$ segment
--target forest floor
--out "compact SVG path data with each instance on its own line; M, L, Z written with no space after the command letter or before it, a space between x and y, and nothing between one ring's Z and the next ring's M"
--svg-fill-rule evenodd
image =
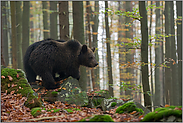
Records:
M138 122L143 119L143 115L136 115L136 112L119 114L115 113L117 108L117 107L108 111L104 112L99 108L90 108L77 106L74 104L71 105L62 103L58 101L55 102L51 104L47 103L49 102L44 101L44 105L47 110L43 110L39 111L40 115L33 117L31 113L31 110L24 105L26 100L27 100L26 97L22 97L21 94L14 94L13 92L9 94L5 93L1 93L1 122L76 122L84 118L89 117L96 115L101 115L103 114L110 115L114 121L115 122ZM58 109L58 113L54 111ZM86 121L88 120L90 119L86 119ZM51 109L56 109L54 110ZM71 109L69 110L66 109Z

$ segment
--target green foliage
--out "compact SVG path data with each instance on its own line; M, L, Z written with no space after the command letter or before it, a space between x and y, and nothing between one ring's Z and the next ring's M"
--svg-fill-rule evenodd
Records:
M115 107L117 103L116 102L112 102L111 105L111 107Z
M153 111L155 112L151 112L146 115L143 119L142 121L145 122L157 122L161 120L163 118L168 117L172 115L177 117L178 118L182 118L182 106L171 106L169 107L157 108Z
M79 121L80 122L87 122L85 121L90 122L114 122L111 116L107 115L96 115L92 117L87 117ZM85 119L90 119L88 120Z
M126 103L121 106L120 106L116 109L116 113L120 113L119 114L126 112L129 113L135 111L140 112L140 114L144 113L142 109L136 107L135 103L133 102L130 102Z

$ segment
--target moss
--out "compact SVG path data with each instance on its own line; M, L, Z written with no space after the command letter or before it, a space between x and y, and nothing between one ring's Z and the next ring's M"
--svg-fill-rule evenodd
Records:
M32 108L31 111L31 115L35 117L43 113L40 111L43 109L40 107L34 107L36 108Z
M94 104L94 106L97 106L101 104L101 102L105 99L101 98L96 98L92 100Z
M51 109L46 111L50 112L55 113L60 111L60 109Z
M151 122L160 121L162 118L171 116L172 115L177 117L178 118L182 118L182 110L175 110L176 107L180 108L183 106L169 106L171 107L157 108L156 108L154 112L151 112L146 115L143 119L142 121L146 122L151 121Z
M72 108L76 111L81 111L81 109L76 108Z
M2 70L1 71L6 78L5 79L1 79L1 91L4 92L7 90L7 92L8 94L13 91L15 91L14 93L16 94L21 93L22 96L27 97L27 101L25 102L25 106L29 107L30 109L36 107L40 107L42 106L42 102L36 98L38 98L39 97L35 96L35 92L32 89L30 85L31 84L28 84L27 80L24 76L24 72L22 70L18 70L7 68L5 68ZM12 81L9 80L7 76L8 76L8 75L14 78L13 79Z
M11 76L15 82L16 79L17 81L17 73L18 75L17 70L8 68L5 68L1 70L1 76L5 76L6 77ZM20 78L19 76L18 78Z
M71 113L74 112L70 109L64 109L68 112Z
M50 93L54 96L58 95L58 92L54 91Z
M111 105L111 107L115 107L117 103L116 102L112 102Z
M141 109L136 107L135 103L133 102L129 102L127 103L126 103L121 106L120 106L116 109L116 113L120 113L119 114L126 112L129 113L135 111L140 112L140 114L143 114L145 112Z
M58 92L61 92L62 89L58 89L57 93Z
M107 115L96 115L92 117L88 117L81 120L78 122L87 122L85 121L92 122L114 122L111 116ZM85 119L89 119L89 121L87 120Z

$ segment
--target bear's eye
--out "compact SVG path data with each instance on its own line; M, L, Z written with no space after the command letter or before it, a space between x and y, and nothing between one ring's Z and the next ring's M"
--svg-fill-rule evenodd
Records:
M92 55L90 58L89 56L89 59L93 59Z

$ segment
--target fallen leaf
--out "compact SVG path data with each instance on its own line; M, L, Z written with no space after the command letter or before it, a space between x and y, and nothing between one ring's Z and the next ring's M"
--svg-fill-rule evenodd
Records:
M1 76L2 79L5 79L5 76Z
M19 74L17 74L17 78L19 78Z
M14 79L12 77L8 75L9 80L12 81Z
M165 107L170 107L170 105L166 104Z
M134 111L130 113L132 115L136 113L138 111Z

